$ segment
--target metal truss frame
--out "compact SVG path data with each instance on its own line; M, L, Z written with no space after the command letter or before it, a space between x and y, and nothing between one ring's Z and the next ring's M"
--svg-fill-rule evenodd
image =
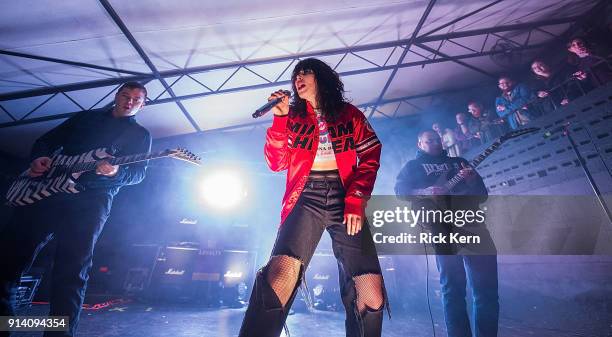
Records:
M494 75L482 69L464 62L462 60L501 53L505 51L486 51L485 47L491 36L501 39L511 40L499 34L511 32L528 32L528 38L523 44L512 41L516 51L539 48L547 44L530 44L529 38L534 30L543 31L543 27L576 22L580 17L572 17L498 26L494 27L437 34L434 34L503 1L499 0L493 1L473 11L424 33L418 34L435 5L436 0L430 0L410 38L386 42L360 45L327 50L299 53L285 56L250 60L164 71L159 71L107 0L98 0L152 73L142 73L85 63L1 50L2 55L32 59L101 71L116 76L106 79L56 86L50 86L30 90L0 94L0 110L8 116L11 121L0 124L0 128L4 128L67 118L81 111L107 109L111 105L101 106L102 102L115 92L121 83L128 81L138 81L145 84L156 79L165 88L158 96L147 98L147 105L161 104L174 102L179 108L193 127L195 132L202 131L181 101L227 93L266 88L273 88L290 84L289 80L283 79L292 66L301 59L312 57L340 56L340 60L334 65L334 69L338 69L349 54L364 61L369 65L360 69L338 72L342 77L384 71L391 71L389 76L376 101L359 105L370 116L377 112L389 118L395 117L400 105L407 104L420 109L408 101L415 98L431 96L442 93L435 92L389 99L384 99L386 92L400 69L444 62L453 62L490 77ZM58 95L62 95L75 104L75 110L71 112L41 117L29 117ZM42 102L19 118L5 108L3 102L31 97L46 97ZM79 104L68 94L73 91L105 87L111 87L110 91L100 97L95 104L85 107ZM212 88L193 76L204 73L225 69L230 73L218 87ZM177 95L172 88L185 78L201 86L195 94ZM241 69L254 74L258 82L231 87L227 85ZM283 64L283 71L277 77L269 78L257 72L253 67L266 64ZM474 36L485 36L479 51L461 44L454 39ZM373 50L387 50L388 54L384 63L378 64L360 53ZM444 43L452 43L466 48L466 53L459 55L447 55L439 50ZM388 115L378 110L379 106L398 102L394 114ZM423 60L409 62L403 62L408 53L419 55ZM423 55L410 49L413 45L432 54ZM390 61L396 52L402 52L397 61L390 65ZM432 42L440 42L437 49L425 45ZM239 128L260 123L249 123L230 127ZM169 97L162 97L167 93Z

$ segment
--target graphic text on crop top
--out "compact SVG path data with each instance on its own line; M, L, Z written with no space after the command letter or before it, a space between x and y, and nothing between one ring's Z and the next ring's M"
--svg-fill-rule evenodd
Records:
M328 130L327 125L321 113L320 109L315 109L318 124L319 132L319 141L317 150L313 165L313 167L323 167L327 168L332 167L336 167L336 160L333 148L332 143L331 137Z

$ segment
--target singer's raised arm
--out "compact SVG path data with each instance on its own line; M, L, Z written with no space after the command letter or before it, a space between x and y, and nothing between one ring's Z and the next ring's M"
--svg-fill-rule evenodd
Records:
M287 125L288 115L282 116L274 115L272 126L266 130L266 142L264 146L264 152L266 161L271 170L277 172L285 170L288 168L289 160L289 152L287 140L288 138Z

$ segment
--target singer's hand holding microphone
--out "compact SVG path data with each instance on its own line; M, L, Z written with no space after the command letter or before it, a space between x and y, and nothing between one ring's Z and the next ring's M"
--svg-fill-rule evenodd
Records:
M277 116L284 116L288 114L289 110L289 98L290 92L283 90L279 90L271 94L267 101L271 101L277 98L281 98L281 101L272 108L272 112Z
M292 92L285 90L279 90L272 93L268 99L268 103L258 109L253 113L252 117L257 118L263 116L267 111L272 110L275 116L284 116L288 114L289 110L289 98Z

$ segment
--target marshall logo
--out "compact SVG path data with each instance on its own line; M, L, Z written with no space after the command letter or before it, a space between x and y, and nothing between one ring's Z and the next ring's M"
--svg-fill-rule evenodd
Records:
M332 146L335 153L339 153L355 149L355 142L353 137L354 131L354 126L352 120L347 123L332 125L328 125L328 131L332 139ZM312 124L294 123L290 126L290 130L295 134L294 139L289 141L289 145L294 148L298 148L312 150L314 141L316 125Z
M242 272L234 272L230 270L228 270L224 275L225 278L240 278L244 275L243 274Z
M313 278L313 280L327 280L331 277L329 276L331 275L323 274L316 273Z
M178 270L171 268L170 268L163 274L170 275L176 275L178 276L183 275L185 274L185 270Z

